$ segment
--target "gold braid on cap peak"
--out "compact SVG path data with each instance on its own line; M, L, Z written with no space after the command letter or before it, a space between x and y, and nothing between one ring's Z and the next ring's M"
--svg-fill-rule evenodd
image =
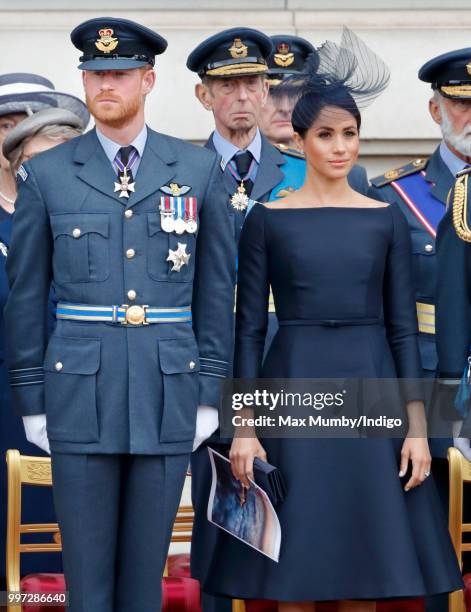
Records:
M468 195L468 182L469 174L465 173L457 178L454 188L453 207L453 224L456 232L459 238L467 242L471 242L471 230L467 221Z

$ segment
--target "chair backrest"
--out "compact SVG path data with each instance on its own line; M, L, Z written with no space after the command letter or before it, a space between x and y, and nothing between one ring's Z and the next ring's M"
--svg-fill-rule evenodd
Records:
M194 517L194 512L191 505L181 505L178 509L172 532L171 541L175 543L179 542L191 542Z
M461 569L463 565L463 552L471 552L471 543L467 543L463 541L463 534L471 532L471 523L463 523L463 491L464 485L471 482L471 463L462 454L457 448L448 448L449 475L449 530L452 541ZM464 596L463 591L458 591L449 595L449 612L464 612Z
M52 486L51 461L49 457L44 458L40 457L22 456L18 450L8 450L6 454L8 481L7 538L6 571L7 590L16 592L20 590L20 557L22 553L29 553L60 552L62 548L61 543L59 528L57 523L31 523L25 524L21 523L22 485L41 486ZM28 543L22 541L22 534L37 534L44 535L44 541Z

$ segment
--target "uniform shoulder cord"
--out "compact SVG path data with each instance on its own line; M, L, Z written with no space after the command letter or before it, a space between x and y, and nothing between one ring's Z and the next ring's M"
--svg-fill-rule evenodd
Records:
M459 238L467 242L471 242L471 229L468 224L467 212L468 204L468 182L469 174L466 173L458 177L454 186L453 207L452 216L453 214L453 224L456 232Z

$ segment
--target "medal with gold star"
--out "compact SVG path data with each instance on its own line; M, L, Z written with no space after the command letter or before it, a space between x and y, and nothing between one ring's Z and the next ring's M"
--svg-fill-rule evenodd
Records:
M187 245L183 243L178 242L176 250L169 249L168 257L167 257L166 261L173 263L171 271L180 272L183 265L188 265L189 260L192 254L186 253L186 249Z
M249 198L247 194L242 180L237 190L232 196L231 199L231 204L233 208L239 211L244 211L248 206L249 202Z
M131 183L131 178L127 172L127 168L125 167L122 174L119 177L120 182L114 182L114 192L120 191L119 197L129 198L131 192L134 193L135 191L135 183L133 180Z

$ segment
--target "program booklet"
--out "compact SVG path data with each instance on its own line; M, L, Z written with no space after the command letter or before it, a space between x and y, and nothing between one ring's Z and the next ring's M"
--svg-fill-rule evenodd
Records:
M207 517L210 522L271 559L278 563L281 543L281 527L275 510L267 494L262 488L252 481L249 489L244 492L241 483L232 475L230 460L212 449L208 448L212 469L212 482L208 506Z

